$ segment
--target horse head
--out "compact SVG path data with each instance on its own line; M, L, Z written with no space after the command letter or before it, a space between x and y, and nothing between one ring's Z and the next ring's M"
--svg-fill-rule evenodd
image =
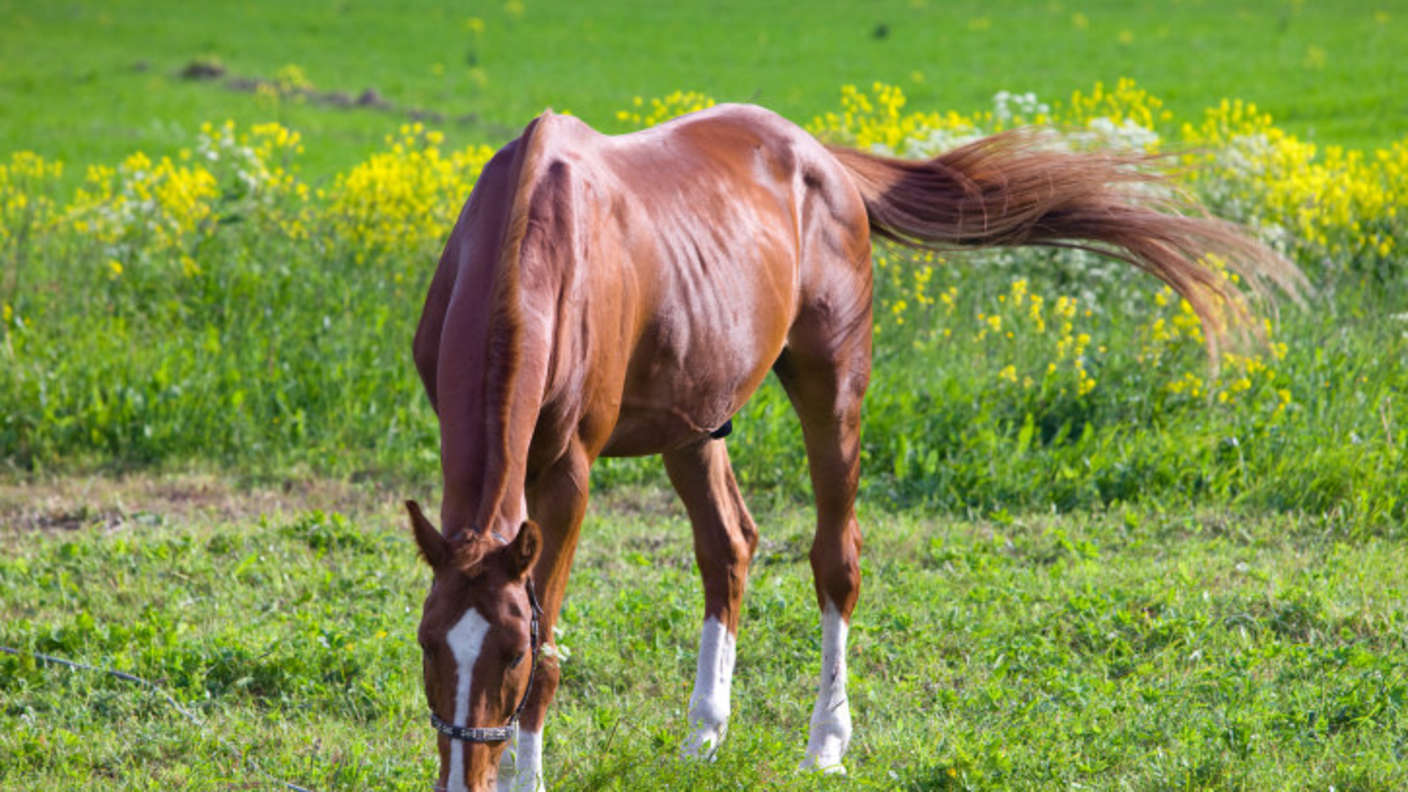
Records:
M541 538L537 525L526 520L514 539L505 543L491 536L467 530L448 538L435 529L414 501L407 501L415 541L435 576L425 600L417 636L423 652L424 686L432 723L438 732L440 767L437 791L464 792L491 789L504 748L514 736L518 715L527 699L537 662L539 609L529 574L540 550Z

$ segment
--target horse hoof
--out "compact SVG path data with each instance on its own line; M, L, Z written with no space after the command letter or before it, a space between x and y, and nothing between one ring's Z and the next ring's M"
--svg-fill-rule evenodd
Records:
M828 759L820 757L807 756L798 767L801 772L816 772L826 775L846 775L846 770L840 759Z
M714 760L723 736L722 730L711 728L702 728L693 732L681 748L681 755L686 758L710 761Z

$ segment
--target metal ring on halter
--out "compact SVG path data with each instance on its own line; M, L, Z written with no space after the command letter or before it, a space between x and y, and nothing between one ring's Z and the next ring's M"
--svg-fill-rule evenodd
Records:
M456 739L467 742L484 743L507 741L514 737L519 717L524 708L531 693L541 647L539 640L539 624L542 611L536 595L532 579L528 578L526 582L526 588L531 608L530 635L531 659L529 683L522 697L506 725L495 727L469 727L456 725L445 721L433 711L430 712L430 722L439 733L451 739Z

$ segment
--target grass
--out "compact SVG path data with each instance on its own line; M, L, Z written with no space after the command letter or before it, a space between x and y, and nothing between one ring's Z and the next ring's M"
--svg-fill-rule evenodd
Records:
M852 632L851 693L857 726L846 781L797 775L818 662L819 634L807 562L811 517L795 507L767 508L741 627L733 722L717 763L678 760L702 600L682 510L658 491L616 491L598 501L586 526L559 639L570 653L547 730L547 771L555 789L823 788L950 789L1398 789L1408 782L1408 650L1400 536L1344 540L1327 522L1236 513L1135 509L1103 515L1026 515L997 522L864 511L864 591ZM0 495L9 528L0 537L0 642L137 673L164 685L207 723L196 730L148 691L116 680L0 656L0 789L91 786L113 789L268 787L239 763L245 755L270 774L318 789L418 789L433 772L430 731L422 720L414 626L425 580L392 496L334 484L302 494L232 491L210 479L138 479L115 483L62 480ZM344 513L314 509L339 502Z
M800 122L834 107L839 85L879 80L903 86L915 106L970 111L988 107L996 90L1034 91L1049 102L1098 82L1131 76L1187 119L1227 96L1256 102L1292 132L1328 144L1373 147L1398 137L1408 104L1398 87L1408 82L1408 30L1401 8L1375 0L1322 5L1266 0L1230 3L1019 2L896 0L861 5L835 1L803 4L618 2L605 5L543 0L457 8L415 0L391 5L326 2L254 2L192 9L173 0L43 3L4 1L0 51L8 53L0 87L0 153L27 148L71 164L73 179L90 163L115 161L135 150L175 156L202 122L282 120L319 144L304 166L318 180L361 161L412 110L437 114L452 144L503 142L546 106L570 110L606 129L620 131L613 114L636 96L659 96L681 88L702 91L722 100L761 102ZM292 64L321 92L378 91L396 110L338 109L314 102L272 101L253 92L179 79L179 71L196 59L216 59L235 77L271 79ZM481 19L482 33L470 28L469 17Z
M308 233L290 195L246 189L225 159L210 200L216 214L163 242L140 215L115 239L31 222L46 198L62 207L90 164L116 164L133 151L179 156L203 121L280 121L303 134L302 176L315 191L369 158L414 110L446 132L444 150L503 141L545 105L569 109L613 132L630 100L685 89L768 105L799 121L836 108L839 85L883 80L903 87L911 109L984 109L997 90L1034 91L1048 101L1129 75L1186 122L1226 95L1251 100L1315 143L1382 148L1402 136L1408 38L1400 10L1376 3L958 3L611 5L512 1L483 8L256 2L191 10L170 2L0 3L8 23L0 31L0 152L31 148L68 165L55 183L4 193L0 233L0 643L127 670L160 682L207 724L196 730L149 692L120 681L0 655L0 788L220 789L265 785L241 759L312 788L423 788L435 761L422 710L414 629L423 582L396 503L406 494L436 500L436 425L409 364L408 343L443 229L472 180L472 165L440 167L435 208L369 203L359 220L331 213ZM733 724L717 763L677 760L702 602L686 528L654 460L603 461L562 624L570 657L546 735L553 788L1220 789L1401 789L1408 785L1408 612L1401 577L1407 490L1408 296L1402 221L1384 207L1376 217L1317 218L1333 240L1288 246L1318 287L1307 308L1284 306L1265 347L1214 379L1177 310L1123 272L1081 258L1000 254L936 262L880 251L876 359L862 448L866 580L850 655L857 732L845 781L798 775L820 643L806 557L811 521L800 436L783 394L768 383L736 419L731 453L764 532L741 632ZM176 77L193 58L221 63L231 76L303 82L319 93L376 90L392 107L357 108ZM1039 332L1017 307L1015 280L1049 307L1073 297L1068 326ZM420 137L394 163L404 186L428 174ZM1233 190L1217 206L1251 222L1265 209Z
M1096 357L1098 387L1082 397L1060 383L1027 390L1000 379L1009 364L1039 376L1056 357L1050 339L1028 331L1010 342L974 342L981 325L972 315L999 305L1001 278L962 268L952 271L962 288L955 313L911 316L923 335L883 329L863 437L864 497L902 508L991 511L1106 509L1127 502L1190 506L1211 503L1292 513L1335 514L1357 531L1380 532L1402 523L1405 501L1403 409L1408 356L1400 320L1382 320L1405 310L1400 291L1340 296L1341 306L1286 312L1276 332L1290 347L1273 376L1254 378L1254 388L1230 403L1169 390L1181 377L1209 375L1199 347L1188 340L1153 367L1138 359L1149 315L1134 312L1112 296L1090 301L1099 314L1079 321L1105 353ZM110 294L108 308L89 313L73 302L50 311L45 327L11 333L4 351L14 366L0 376L0 390L15 407L0 422L0 440L20 470L125 470L215 465L258 480L314 471L366 480L421 486L437 478L435 423L405 352L421 295L374 268L329 268L315 277L250 268L248 260L208 258L201 282L179 283L177 294L146 303L171 306L156 313L134 307L142 287L100 284L89 300ZM785 502L807 499L805 460L795 417L779 388L770 383L739 413L730 442L741 480ZM595 471L597 485L665 485L656 460L604 460ZM1034 277L1032 289L1050 295L1057 287ZM952 327L953 341L933 340Z

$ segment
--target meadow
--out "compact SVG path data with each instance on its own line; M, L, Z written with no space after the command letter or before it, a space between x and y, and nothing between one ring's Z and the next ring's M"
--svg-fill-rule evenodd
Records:
M852 633L850 694L857 725L845 779L798 775L820 646L807 558L812 516L796 506L760 511L763 536L742 618L732 724L716 763L680 760L700 603L687 524L666 492L620 488L600 497L587 523L558 640L564 652L563 685L547 726L547 769L552 789L1093 789L1394 790L1408 782L1403 756L1408 719L1401 537L1339 538L1319 519L1134 508L1109 513L972 520L865 506L864 590ZM101 486L69 485L0 492L8 522L0 563L7 618L0 640L116 666L159 681L206 723L198 731L154 694L126 682L0 655L4 687L0 788L275 789L260 770L312 789L425 789L436 763L420 689L414 631L425 574L405 538L396 497L351 487L235 492L208 476ZM31 522L76 499L89 505L69 526Z
M437 431L409 359L409 341L439 245L492 150L547 104L619 133L723 100L761 101L829 140L919 157L983 134L1032 123L1050 126L1052 145L1162 152L1178 187L1292 258L1311 281L1304 298L1251 301L1259 321L1212 366L1190 308L1130 268L1080 253L1031 251L936 255L877 246L876 360L863 439L864 591L853 631L852 696L857 722L847 781L796 775L820 645L806 559L811 517L801 440L783 392L769 382L735 419L730 451L764 535L743 616L733 724L717 763L678 761L701 601L685 522L654 459L603 461L563 621L564 683L546 729L551 788L1400 789L1408 785L1408 603L1400 577L1408 513L1404 394L1408 387L1408 157L1404 12L1378 5L881 3L864 6L596 8L511 1L479 9L254 3L192 12L162 2L7 6L0 119L0 644L122 669L158 682L207 724L196 730L154 694L130 683L0 654L0 788L270 788L251 766L316 789L421 787L434 767L413 636L424 579L396 504L408 494L438 502ZM192 62L225 70L213 80L178 77ZM370 86L381 104L354 102Z
M316 141L304 166L315 179L329 178L379 149L385 133L412 111L437 114L451 145L504 142L546 106L571 111L608 131L624 131L612 115L627 98L698 89L724 101L756 101L798 121L833 108L839 85L880 81L902 86L918 106L967 112L984 108L999 89L1057 98L1098 82L1130 77L1165 99L1180 117L1193 117L1225 96L1256 101L1292 133L1326 143L1368 148L1396 139L1408 108L1400 86L1408 83L1408 35L1401 6L1382 0L1311 3L1293 0L1139 2L1047 0L882 0L860 4L831 0L806 3L692 2L664 6L639 0L592 4L547 0L448 5L417 0L380 4L335 0L218 4L196 12L177 0L75 0L58 4L3 0L0 11L9 22L0 32L0 152L27 149L75 165L116 161L138 149L158 158L186 148L202 122L233 119L242 127L277 119ZM250 88L229 90L233 79L290 82L354 100L372 88L388 107L342 108L317 100L279 102ZM197 61L227 70L218 80L185 80L180 73Z

